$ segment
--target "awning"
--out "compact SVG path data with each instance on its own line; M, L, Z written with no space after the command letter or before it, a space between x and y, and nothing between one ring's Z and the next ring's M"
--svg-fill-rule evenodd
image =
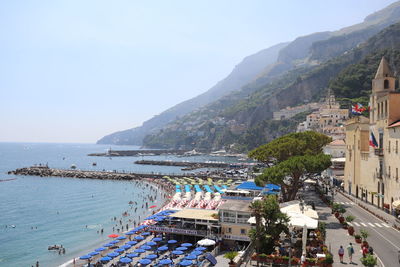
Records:
M400 208L400 200L397 200L393 202L392 205L394 207L397 209L398 208Z
M280 208L280 211L284 213L291 212L295 212L301 214L303 214L313 219L317 219L317 221L319 217L317 212L308 206L306 204L304 207L303 212L301 211L299 201L291 201L291 204ZM283 202L282 204L284 204Z
M288 212L285 214L287 214L290 220L289 223L290 224L295 227L299 227L301 228L305 226L308 228L306 229L316 229L318 226L318 220L313 219L303 214L294 212Z

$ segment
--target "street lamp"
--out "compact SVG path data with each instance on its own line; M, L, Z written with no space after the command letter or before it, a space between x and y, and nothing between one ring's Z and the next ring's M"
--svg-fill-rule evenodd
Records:
M279 236L280 236L280 240L282 241L282 245L288 236L288 242L286 246L289 250L289 261L288 266L291 267L292 257L292 246L295 241L294 240L294 234L293 229L294 229L292 225L289 225L288 228L289 232L289 236L284 232L282 231Z
M334 203L334 198L336 193L336 189L332 186L330 186L330 191L332 199L332 203Z

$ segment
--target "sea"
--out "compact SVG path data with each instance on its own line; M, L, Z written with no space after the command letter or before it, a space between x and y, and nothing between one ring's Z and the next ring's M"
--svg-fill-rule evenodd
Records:
M75 257L82 256L109 241L108 235L114 233L112 229L120 226L119 220L125 225L132 226L128 219L138 221L151 214L152 210L146 209L143 196L151 193L149 188L137 185L132 181L119 181L86 179L68 178L23 176L7 175L8 171L37 164L47 165L52 168L61 168L68 169L73 165L82 170L104 170L108 171L176 174L182 172L180 167L138 165L133 162L142 159L188 161L235 161L231 158L202 156L180 157L171 155L123 157L92 157L87 154L105 152L109 149L118 150L140 149L134 146L112 146L89 144L29 143L0 143L0 180L16 178L15 180L0 182L0 267L17 266L34 266L38 260L40 266L58 266ZM57 251L48 251L50 245L63 245L66 254L59 255ZM159 195L151 205L161 206L164 202ZM135 213L130 201L138 201L138 208ZM129 213L128 217L121 216L125 211Z

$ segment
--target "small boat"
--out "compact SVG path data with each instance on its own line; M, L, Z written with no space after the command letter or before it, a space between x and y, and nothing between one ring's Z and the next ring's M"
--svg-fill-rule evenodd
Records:
M97 164L98 163L94 162L93 161L92 166L97 166Z
M0 182L3 182L15 180L18 178L11 178L9 179L0 179Z
M76 165L74 164L73 164L69 167L72 169L76 169Z
M58 250L62 248L62 245L51 245L53 246L48 246L48 250Z

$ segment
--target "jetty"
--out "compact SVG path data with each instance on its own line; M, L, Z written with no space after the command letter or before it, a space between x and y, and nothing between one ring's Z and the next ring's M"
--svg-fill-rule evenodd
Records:
M179 150L163 149L143 150L111 150L111 149L106 152L102 153L91 153L87 155L90 156L95 156L114 157L135 156L142 156L163 155L184 155L189 150Z
M172 166L186 167L182 170L191 170L203 168L228 168L230 167L237 166L237 164L231 164L223 162L200 162L178 161L169 161L149 160L139 160L134 162L135 164L148 165Z

